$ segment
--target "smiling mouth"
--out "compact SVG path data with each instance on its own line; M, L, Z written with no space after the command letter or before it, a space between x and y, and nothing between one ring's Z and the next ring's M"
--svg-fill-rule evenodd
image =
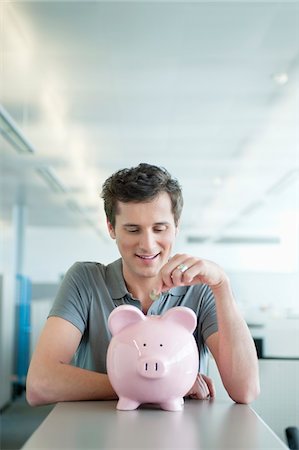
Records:
M136 254L136 256L144 260L154 260L158 255L159 257L160 253L158 253L154 255L142 255Z

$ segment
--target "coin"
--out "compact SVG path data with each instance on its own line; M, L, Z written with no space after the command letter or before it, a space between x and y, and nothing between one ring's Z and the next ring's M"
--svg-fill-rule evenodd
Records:
M152 290L149 295L150 299L153 301L155 301L159 299L160 297L160 292L159 294L156 290Z

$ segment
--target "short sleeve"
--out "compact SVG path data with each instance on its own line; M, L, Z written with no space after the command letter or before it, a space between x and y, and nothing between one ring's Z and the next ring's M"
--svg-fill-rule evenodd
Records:
M205 343L209 336L218 331L218 327L216 310L216 306L214 296L211 290L207 285L205 288L202 295L203 295L201 303L200 313L199 318L200 316L201 328L201 333Z
M91 295L89 291L89 285L83 263L77 262L71 266L65 275L57 294L52 308L51 309L48 317L52 317L54 316L62 318L70 322L79 329L82 335L87 325Z

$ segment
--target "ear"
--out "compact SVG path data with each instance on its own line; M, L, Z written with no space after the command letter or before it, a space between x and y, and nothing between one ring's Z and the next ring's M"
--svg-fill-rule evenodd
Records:
M112 239L116 239L115 231L113 226L107 218L107 226L110 236Z
M108 327L112 334L112 335L116 335L121 331L128 326L145 320L145 317L141 310L134 306L130 305L121 305L112 311L108 319Z
M181 306L177 306L179 307L174 307L169 309L162 317L162 321L173 322L182 325L185 329L191 333L193 333L196 327L197 323L197 319L196 315L193 310L187 307Z

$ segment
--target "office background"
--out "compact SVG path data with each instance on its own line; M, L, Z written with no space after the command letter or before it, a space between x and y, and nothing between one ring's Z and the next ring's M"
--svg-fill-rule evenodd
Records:
M176 250L212 259L222 265L230 275L237 300L254 335L262 345L263 358L274 358L277 364L272 366L268 375L280 369L284 379L281 386L271 386L272 399L265 398L260 410L272 424L278 434L283 437L284 420L298 426L298 387L299 309L298 305L299 277L299 88L299 1L278 2L264 1L122 2L108 1L78 2L66 1L9 1L0 3L0 226L0 286L0 408L12 401L12 385L24 383L24 370L63 274L75 260L96 260L106 263L118 257L115 245L108 236L99 191L104 180L115 170L145 162L163 165L182 183L185 205ZM285 389L295 394L288 405L276 413ZM284 360L291 361L291 365L280 368Z

